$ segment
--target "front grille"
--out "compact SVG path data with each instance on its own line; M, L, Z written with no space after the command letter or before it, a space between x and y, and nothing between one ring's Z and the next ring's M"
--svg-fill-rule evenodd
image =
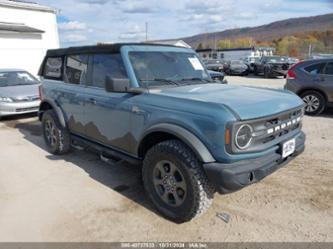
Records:
M300 128L301 124L301 119L303 114L301 109L295 111L282 114L277 117L264 121L264 125L260 124L260 123L256 126L254 128L255 131L253 135L257 144L264 144L273 140L279 137L285 136L292 131Z
M13 101L17 103L24 102L30 102L40 100L40 97L37 95L33 96L31 96L19 97L13 98Z
M243 124L249 124L253 127L252 142L249 148L244 150L239 150L236 146L232 144L231 148L232 152L240 153L243 152L252 152L264 150L270 147L280 143L289 137L293 136L296 132L300 130L302 125L303 110L300 107L299 109L282 113L271 117L253 120L254 121L248 121L240 122L235 125L233 129L233 138L235 138L235 133L239 127Z
M273 68L275 70L288 70L289 66L288 64L281 64L277 65L273 65L272 69Z

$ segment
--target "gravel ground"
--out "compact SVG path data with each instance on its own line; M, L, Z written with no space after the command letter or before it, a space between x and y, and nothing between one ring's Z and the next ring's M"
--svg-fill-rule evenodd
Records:
M140 168L126 164L115 166L100 161L97 156L89 152L77 151L65 156L54 156L47 153L41 135L41 127L36 117L28 116L7 118L0 123L0 241L329 241L333 242L333 119L333 111L329 110L320 117L304 117L304 130L307 135L306 151L288 165L256 184L230 195L216 195L213 205L206 214L197 219L185 224L175 224L160 217L145 196L140 179ZM272 79L228 77L229 84L247 84L265 87L282 87L285 79ZM221 212L230 214L230 220L227 224L215 215Z

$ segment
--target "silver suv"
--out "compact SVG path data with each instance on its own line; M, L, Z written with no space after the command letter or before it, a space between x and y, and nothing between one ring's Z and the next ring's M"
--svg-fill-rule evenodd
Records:
M333 106L333 57L328 59L317 59L302 61L296 64L289 69L287 76L287 80L285 88L295 93L301 97L306 104L305 109L305 113L309 115L316 115L320 114L324 110L326 106Z

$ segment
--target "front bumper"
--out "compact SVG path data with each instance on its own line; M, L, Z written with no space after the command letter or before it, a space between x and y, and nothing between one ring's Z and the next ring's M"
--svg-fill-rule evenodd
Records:
M38 112L40 102L38 99L37 101L21 102L17 102L9 103L1 102L0 105L0 116L5 116L21 114L29 113Z
M243 75L248 73L248 72L247 68L246 70L240 70L230 69L230 74L237 75Z
M288 71L289 70L278 70L272 69L270 73L270 76L286 76Z
M252 159L248 160L243 160L238 162L226 164L227 163L219 163L217 162L204 164L203 166L209 180L214 186L216 190L220 193L229 193L240 189L246 186L254 183L259 181L265 177L269 175L289 162L304 151L305 147L305 135L302 131L295 137L296 143L295 152L291 155L286 158L282 158L281 152L277 151L274 153L261 158Z

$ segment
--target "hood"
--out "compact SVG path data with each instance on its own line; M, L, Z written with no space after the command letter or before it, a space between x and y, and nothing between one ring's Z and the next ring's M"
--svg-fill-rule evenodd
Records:
M171 97L207 102L224 105L226 106L239 116L241 120L253 119L272 115L291 109L302 106L303 102L299 97L289 91L273 89L241 86L234 86L222 84L202 84L198 85L192 85L177 87L160 89L160 91L156 91L153 93Z
M30 96L37 96L39 95L38 88L39 84L35 84L33 85L20 85L12 86L0 87L0 96L3 97L8 97L16 99L16 98L20 98Z
M238 65L233 64L235 65L230 65L230 68L233 69L240 69L244 70L248 68L246 64L236 64Z

